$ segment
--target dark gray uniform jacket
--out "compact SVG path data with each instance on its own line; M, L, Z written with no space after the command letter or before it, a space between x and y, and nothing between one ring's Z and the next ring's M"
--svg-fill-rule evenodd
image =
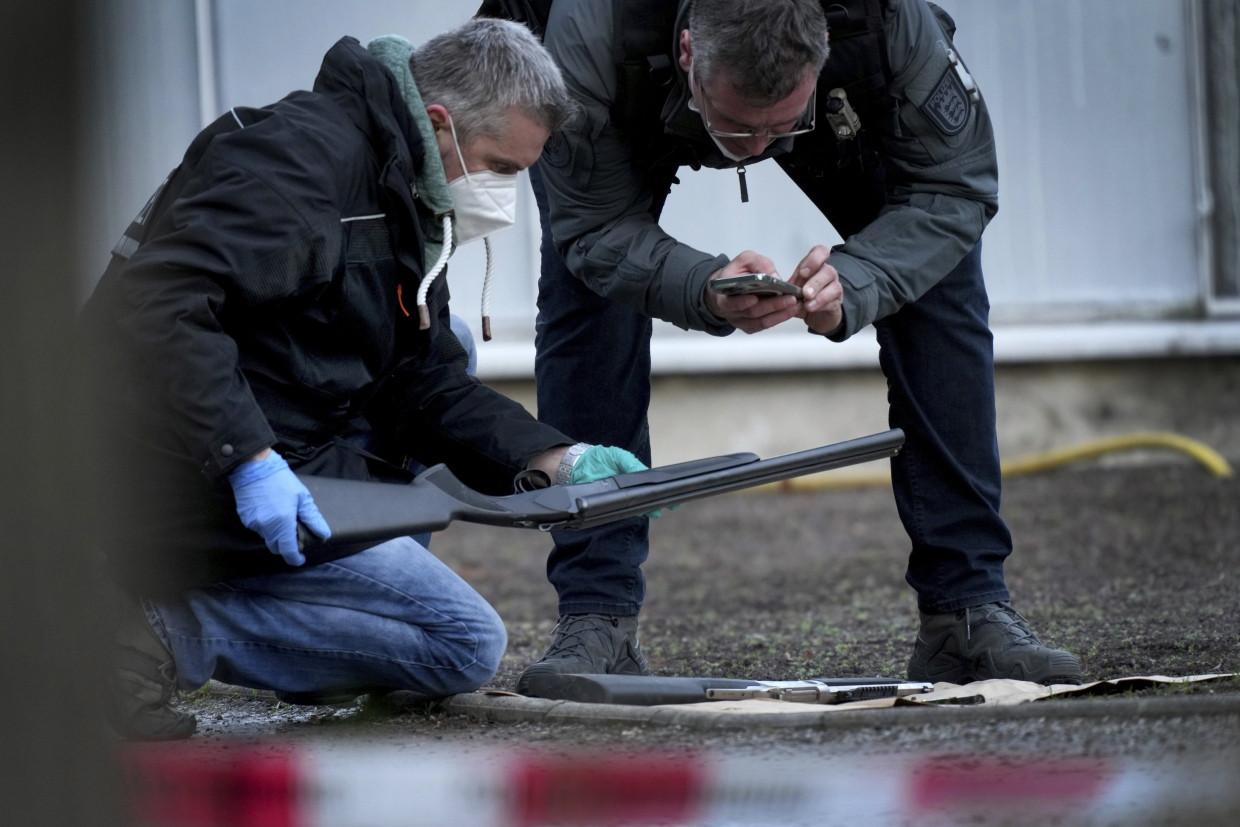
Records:
M997 208L997 163L990 120L983 103L961 99L960 76L948 63L950 41L924 0L882 0L888 71L877 99L866 102L860 138L838 145L821 113L812 134L778 141L761 157L775 158L829 219L845 240L830 256L844 286L845 324L832 338L841 339L915 301L941 279L974 247ZM679 32L685 28L691 0L682 0L674 27L649 44L649 53L668 52L673 55L671 84L652 104L662 109L658 118L636 127L618 123L613 113L624 108L613 58L613 0L556 0L552 5L545 41L587 114L579 124L552 137L539 164L548 188L553 238L570 271L600 294L681 327L726 335L732 329L708 311L701 294L708 277L737 253L710 255L672 238L658 226L658 216L678 167L736 167L714 147L697 113L687 110L688 80L677 64ZM826 61L817 104L823 108L829 89L856 81L839 46ZM762 252L760 238L737 242Z
M312 92L296 92L267 108L231 110L194 140L184 160L129 231L85 310L84 331L102 374L108 477L117 483L103 515L117 521L115 559L125 581L139 592L150 593L286 568L237 517L227 474L265 446L274 446L296 470L350 478L399 479L406 456L427 465L445 461L464 482L492 493L510 493L513 478L536 453L573 441L466 374L464 350L449 328L447 288L442 276L430 292L431 327L419 331L415 295L424 271L424 227L434 218L411 189L426 150L392 75L356 41L345 37L328 52ZM359 431L390 464L353 448Z

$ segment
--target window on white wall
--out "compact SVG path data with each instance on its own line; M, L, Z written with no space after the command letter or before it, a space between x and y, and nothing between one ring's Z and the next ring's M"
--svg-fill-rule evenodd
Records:
M1211 217L1212 242L1208 247L1212 257L1210 278L1215 310L1240 314L1240 83L1240 14L1234 0L1203 0L1199 7L1198 23L1201 31L1201 92L1205 102L1204 143L1206 147L1205 181L1207 194L1206 207Z

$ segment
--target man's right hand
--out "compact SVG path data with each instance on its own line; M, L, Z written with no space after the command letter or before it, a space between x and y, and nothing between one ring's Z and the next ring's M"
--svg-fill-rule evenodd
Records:
M301 566L305 561L298 544L297 529L299 520L310 531L321 539L327 539L331 533L309 491L278 453L266 449L235 469L228 478L235 495L238 514L243 524L260 535L271 552L280 556L291 566Z
M798 315L798 299L788 295L768 297L750 294L746 295L722 295L711 289L708 282L704 292L705 301L710 312L743 332L752 334L771 328ZM751 251L745 251L711 276L710 281L720 277L748 273L763 273L778 275L771 259Z

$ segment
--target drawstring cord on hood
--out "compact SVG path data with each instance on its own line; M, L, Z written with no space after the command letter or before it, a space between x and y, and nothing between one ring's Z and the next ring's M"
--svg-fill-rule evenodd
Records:
M491 341L490 313L489 313L493 271L493 257L491 241L489 237L483 237L486 257L486 265L482 293L481 306L483 341Z
M438 260L421 282L417 294L417 303L419 318L419 329L428 329L430 325L429 311L427 297L434 281L444 270L451 253L453 244L452 212L443 214L443 232L444 242ZM490 302L493 279L493 251L489 237L483 239L486 253L486 266L482 292L481 309L483 340L491 341Z
M438 260L420 283L417 295L417 304L419 316L419 329L426 330L430 325L429 309L427 303L427 296L434 281L444 270L452 250L452 233L451 212L443 214L443 234L444 240Z

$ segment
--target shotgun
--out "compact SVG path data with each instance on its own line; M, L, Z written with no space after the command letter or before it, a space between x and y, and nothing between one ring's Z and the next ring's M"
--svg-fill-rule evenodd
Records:
M408 483L389 483L300 475L333 533L325 542L302 528L298 537L303 550L338 544L378 541L443 529L455 520L505 527L576 530L590 528L689 501L803 475L894 456L903 444L903 431L893 430L764 460L751 453L738 453L678 463L574 485L555 486L503 496L487 496L464 485L442 464L432 466Z
M540 698L591 703L634 705L678 704L725 700L766 699L812 704L837 704L869 699L902 697L929 692L934 687L931 683L874 677L819 678L788 681L764 681L744 679L699 677L670 677L612 674L574 674L531 675L529 695Z

